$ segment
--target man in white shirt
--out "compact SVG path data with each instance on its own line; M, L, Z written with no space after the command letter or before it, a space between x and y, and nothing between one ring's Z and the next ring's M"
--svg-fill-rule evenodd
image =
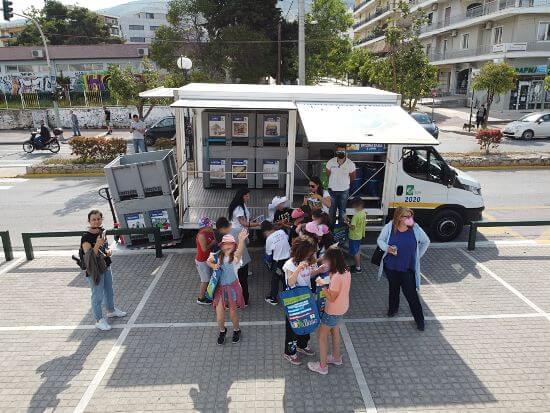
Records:
M265 299L266 302L272 305L277 305L278 301L279 283L284 283L284 273L282 268L285 263L290 257L290 247L287 234L283 229L276 230L272 222L268 221L264 221L261 225L261 229L266 239L265 248L265 252L266 256L271 257L272 263L272 274L270 294Z
M327 172L329 179L328 189L331 199L330 215L333 225L335 222L336 212L338 209L338 223L343 224L345 216L351 180L355 179L356 173L356 167L353 161L346 157L346 145L342 144L337 144L335 150L336 156L329 160L326 165Z
M133 115L130 130L132 134L134 149L134 153L143 152L147 152L147 148L146 148L144 135L146 127L144 122L139 119L138 115Z

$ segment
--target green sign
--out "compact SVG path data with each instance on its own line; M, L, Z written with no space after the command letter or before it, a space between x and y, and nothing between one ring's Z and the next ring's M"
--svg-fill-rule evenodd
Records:
M516 67L515 69L518 74L550 74L550 73L549 69L547 65L537 65L539 66L523 67Z
M406 188L406 195L414 195L414 185L407 185Z

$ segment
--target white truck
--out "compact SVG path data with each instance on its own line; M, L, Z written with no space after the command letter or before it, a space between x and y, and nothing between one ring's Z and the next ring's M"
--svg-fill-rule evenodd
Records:
M377 230L390 219L396 207L401 205L413 208L416 220L436 239L447 242L458 236L465 224L481 218L484 204L479 183L461 171L448 165L434 148L439 143L400 107L400 95L367 87L259 85L231 84L190 84L177 89L158 88L143 92L141 96L150 98L173 97L176 119L177 157L179 172L179 208L180 228L195 229L199 218L206 215L214 219L227 213L227 207L238 186L247 186L251 191L250 209L255 216L267 214L267 205L274 195L286 195L294 207L301 205L311 175L325 179L325 162L332 157L336 143L347 145L348 155L357 165L359 175L352 183L349 198L359 196L365 200L368 217L368 230ZM192 119L194 156L189 159L185 139L184 118Z

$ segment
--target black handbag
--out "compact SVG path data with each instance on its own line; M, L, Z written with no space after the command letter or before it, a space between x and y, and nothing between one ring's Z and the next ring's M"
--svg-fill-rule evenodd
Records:
M384 253L384 252L381 248L377 246L371 258L371 263L377 266L380 266Z

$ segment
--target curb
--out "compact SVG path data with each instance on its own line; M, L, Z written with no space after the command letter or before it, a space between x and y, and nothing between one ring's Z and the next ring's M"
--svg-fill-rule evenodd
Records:
M97 172L75 173L69 173L65 174L55 173L33 174L28 174L18 175L18 177L21 177L33 179L47 178L68 177L94 177L105 176L104 172L98 170Z
M526 170L533 169L537 170L550 169L550 165L508 165L496 165L490 166L492 165L468 166L456 166L451 164L451 165L461 170Z

